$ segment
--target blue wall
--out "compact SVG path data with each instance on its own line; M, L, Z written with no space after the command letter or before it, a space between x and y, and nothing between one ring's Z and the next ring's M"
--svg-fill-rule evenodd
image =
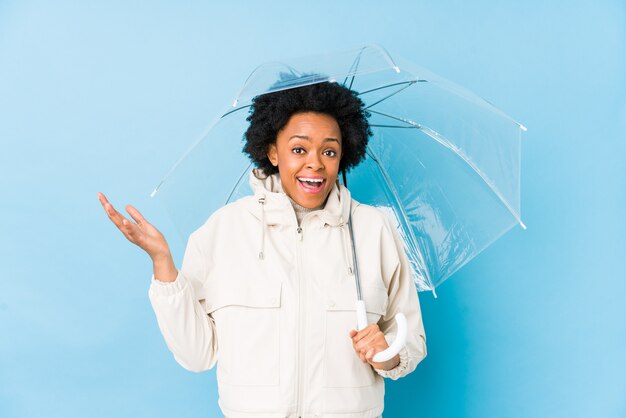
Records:
M0 393L0 416L8 417L219 416L214 372L194 375L177 366L163 343L147 300L151 262L107 221L95 194L103 190L118 207L133 203L169 237L177 261L185 244L176 239L166 214L147 196L165 172L236 93L250 71L260 62L330 50L344 50L375 42L480 94L529 128L523 143L522 214L528 230L515 229L441 286L436 300L429 294L420 294L430 355L410 377L388 384L385 417L625 417L626 409L626 220L626 6L622 1L520 2L455 1L335 2L231 2L101 1L4 1L0 3Z

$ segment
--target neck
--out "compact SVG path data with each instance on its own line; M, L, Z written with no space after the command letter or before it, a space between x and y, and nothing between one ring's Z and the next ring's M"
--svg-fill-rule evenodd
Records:
M323 205L318 207L312 208L307 208L299 204L291 198L292 197L287 196L293 207L295 212L298 224L299 225L300 225L303 218L306 214L323 208Z

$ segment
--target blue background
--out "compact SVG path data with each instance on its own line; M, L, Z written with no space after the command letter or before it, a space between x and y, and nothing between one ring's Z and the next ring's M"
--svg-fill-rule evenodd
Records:
M626 253L626 6L622 1L500 2L476 1L307 2L107 1L3 1L0 11L0 417L117 417L220 416L214 371L195 375L178 367L160 336L146 295L152 267L147 256L131 244L109 222L95 195L102 190L119 209L130 202L167 235L178 263L184 249L165 213L147 195L180 155L231 100L256 64L277 59L352 48L375 42L483 96L529 128L523 139L522 216L529 230L514 229L437 289L439 298L420 294L430 354L412 375L387 385L385 417L626 417Z

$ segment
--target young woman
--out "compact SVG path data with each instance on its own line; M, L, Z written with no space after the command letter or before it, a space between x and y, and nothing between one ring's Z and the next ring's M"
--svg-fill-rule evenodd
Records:
M226 418L261 417L273 418L296 417L372 418L381 416L384 405L384 377L395 379L409 374L426 355L425 337L417 294L400 238L386 217L376 209L353 201L347 188L337 182L339 173L357 165L364 157L370 131L363 105L353 92L337 84L326 82L258 96L253 102L244 150L256 165L249 178L254 194L218 209L203 226L191 234L180 270L175 267L165 238L130 205L126 209L136 223L122 217L100 193L99 198L111 219L130 241L144 249L153 260L154 273L149 294L162 333L177 362L191 371L204 371L217 364L219 404ZM355 309L356 293L351 240L347 223L350 211L362 290L370 325L357 333ZM373 355L387 348L396 331L395 313L405 313L409 330L406 344L398 356L382 363L372 362Z

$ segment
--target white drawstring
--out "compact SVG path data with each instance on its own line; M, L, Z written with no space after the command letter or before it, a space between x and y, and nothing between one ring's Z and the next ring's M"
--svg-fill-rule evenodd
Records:
M258 201L261 206L261 231L260 246L259 244L260 250L258 256L259 260L264 260L264 248L265 230L266 226L265 225L265 213L264 209L265 201L265 196L261 196L258 200Z
M348 228L346 223L344 223L342 218L340 225L342 232L342 240L344 252L344 260L347 266L349 275L354 275L354 269L352 265L351 259L349 252L349 247L348 242L350 239ZM346 234L349 236L346 238Z

